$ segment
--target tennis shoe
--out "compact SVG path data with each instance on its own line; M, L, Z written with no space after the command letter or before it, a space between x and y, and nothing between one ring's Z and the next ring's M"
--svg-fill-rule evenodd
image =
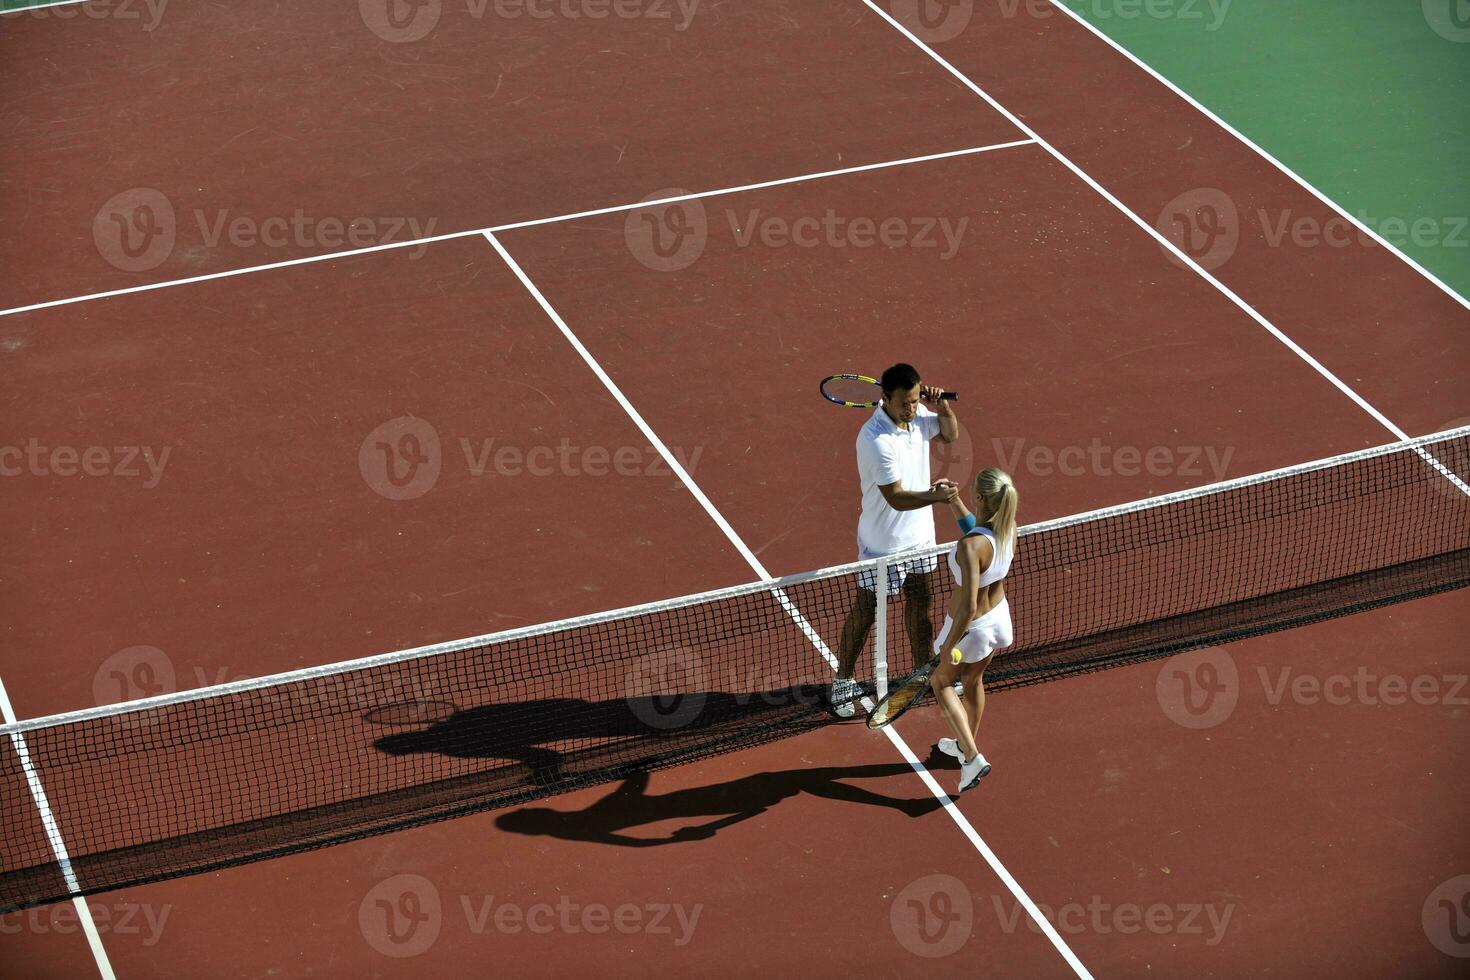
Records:
M937 748L941 753L963 762L964 758L963 752L958 745L957 740L953 738L941 738L936 745Z
M962 763L959 782L959 792L962 793L975 787L983 777L990 773L992 767L985 759L983 754L978 753L973 759Z
M860 694L861 689L853 678L837 678L832 684L830 696L830 700L834 713L840 718L851 718L855 713L854 699Z

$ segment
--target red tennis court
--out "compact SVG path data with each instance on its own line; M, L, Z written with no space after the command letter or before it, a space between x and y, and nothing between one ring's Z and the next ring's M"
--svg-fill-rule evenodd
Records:
M1465 300L1372 240L1336 250L1273 242L1253 214L1338 215L1326 201L1060 8L974 4L957 35L911 2L624 4L618 14L507 15L504 5L175 3L152 32L129 19L0 17L0 70L28 95L0 107L5 149L0 334L8 458L1 678L21 719L309 667L680 596L853 561L853 442L864 415L822 404L814 388L824 374L912 360L932 382L960 390L962 438L937 461L958 479L995 463L1015 473L1029 524L1455 428L1470 416ZM1467 945L1435 916L1470 871L1466 657L1464 593L1450 592L1206 651L1237 674L1231 706L1198 724L1170 710L1166 663L1140 664L996 694L982 736L997 769L980 790L945 801L955 771L928 753L945 724L931 706L903 717L893 739L845 724L580 791L237 867L87 896L95 943L68 901L0 916L3 972L34 977L478 976L503 965L529 976L667 971L1057 976L1459 976ZM12 833L48 839L41 817Z

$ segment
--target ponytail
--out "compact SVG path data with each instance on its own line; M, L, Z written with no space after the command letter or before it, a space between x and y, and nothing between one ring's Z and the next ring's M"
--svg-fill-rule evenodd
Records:
M1018 493L1009 474L998 468L992 467L982 471L976 478L975 489L991 514L985 523L994 533L998 541L1004 542L1013 540L1016 530Z

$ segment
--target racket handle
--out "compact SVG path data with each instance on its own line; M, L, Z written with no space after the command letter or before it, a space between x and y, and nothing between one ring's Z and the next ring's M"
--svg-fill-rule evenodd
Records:
M957 401L959 397L957 392L947 391L941 393L940 400L949 401Z

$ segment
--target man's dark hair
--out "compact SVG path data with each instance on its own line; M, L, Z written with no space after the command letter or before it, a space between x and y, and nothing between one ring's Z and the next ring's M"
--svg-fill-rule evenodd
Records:
M920 383L920 375L914 367L905 363L900 363L892 366L883 372L880 381L883 394L885 398L890 398L895 390L910 390Z

